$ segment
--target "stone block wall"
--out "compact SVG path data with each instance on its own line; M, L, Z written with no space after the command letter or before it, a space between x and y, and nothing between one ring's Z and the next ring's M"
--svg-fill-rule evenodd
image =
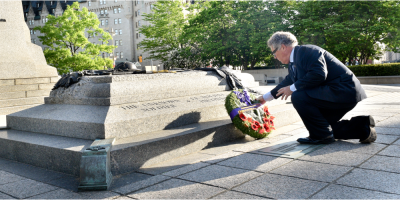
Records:
M39 105L44 103L44 97L48 97L51 90L57 81L58 81L59 77L41 77L39 78L27 78L5 79L0 79L0 115L6 115L35 106Z

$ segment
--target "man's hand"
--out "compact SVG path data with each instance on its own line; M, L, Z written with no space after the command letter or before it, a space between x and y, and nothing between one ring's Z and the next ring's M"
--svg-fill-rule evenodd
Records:
M282 95L281 98L282 96L281 100L283 100L284 97L286 101L288 97L291 96L292 92L293 93L290 89L290 86L286 86L288 87L284 87L278 90L278 92L276 96L280 97L278 96Z
M264 99L262 95L258 97L257 96L256 100L260 101L261 104L265 104L266 101Z

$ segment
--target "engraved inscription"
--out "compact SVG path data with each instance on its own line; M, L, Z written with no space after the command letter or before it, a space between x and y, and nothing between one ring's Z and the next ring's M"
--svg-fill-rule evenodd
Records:
M0 19L0 22L6 22L6 19Z
M134 104L121 106L122 109L127 110L139 109L144 112L148 112L160 110L171 109L178 108L180 104L195 103L206 103L219 101L222 102L226 99L226 94L220 94L222 93L218 94L214 94L206 95L201 96L191 97L182 100L174 99L176 100L171 100L152 102L140 104Z

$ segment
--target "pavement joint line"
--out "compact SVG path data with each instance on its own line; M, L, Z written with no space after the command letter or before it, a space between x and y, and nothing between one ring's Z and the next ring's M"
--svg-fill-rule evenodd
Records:
M41 193L30 196L25 197L24 199L25 199L37 196L39 195L48 193L62 188L55 186L53 187L57 187L53 190L51 190ZM48 185L50 185L49 183ZM62 189L64 189L63 187Z
M117 189L119 188L115 188L114 190L109 190L111 191L118 194L123 195L128 195L133 194L133 193L147 188L153 186L164 182L172 179L173 178L168 178L168 179L152 184L136 190L131 191L125 194L114 191L116 189ZM158 175L154 175L152 176L156 176ZM136 183L135 181L134 183ZM132 182L131 184L133 184ZM122 187L124 187L123 185Z

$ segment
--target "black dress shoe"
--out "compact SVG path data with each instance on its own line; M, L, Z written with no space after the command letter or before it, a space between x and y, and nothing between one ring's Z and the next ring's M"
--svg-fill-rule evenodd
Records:
M313 139L309 137L305 138L299 138L297 141L302 144L328 144L332 143L336 141L333 136L328 136L327 138L321 139L317 140L319 139Z
M376 128L370 127L369 126L370 131L369 136L365 139L360 139L360 141L358 142L363 143L369 143L373 142L377 139L377 135L375 129Z

